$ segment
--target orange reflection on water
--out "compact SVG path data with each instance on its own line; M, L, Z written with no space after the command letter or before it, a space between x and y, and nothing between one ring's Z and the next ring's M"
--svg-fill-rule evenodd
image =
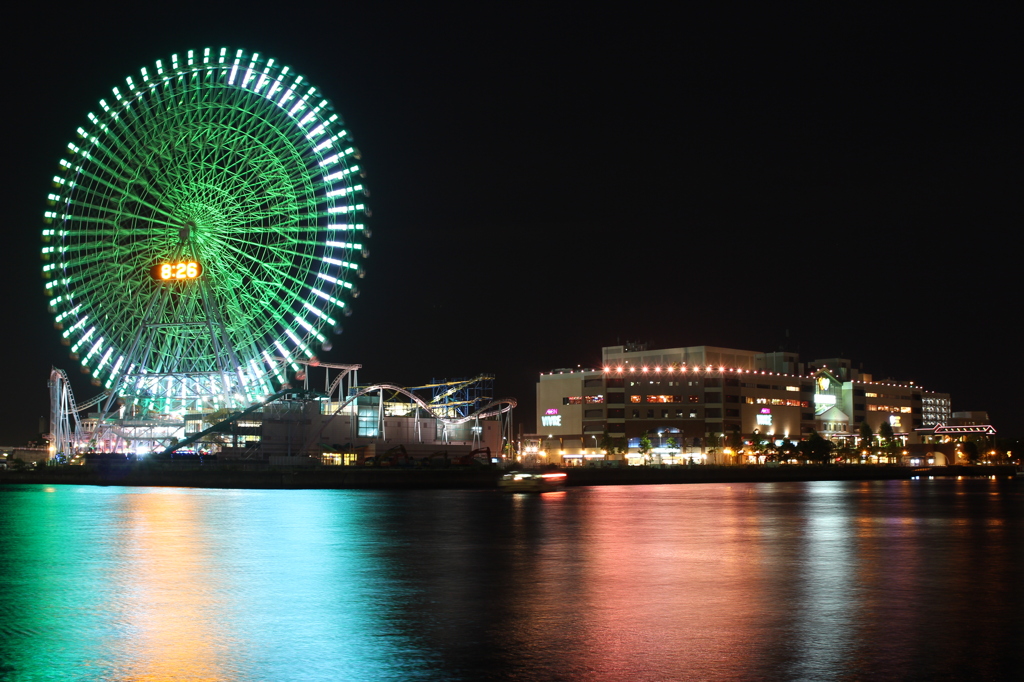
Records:
M123 561L116 564L117 579L123 586L125 636L110 644L111 648L122 648L113 655L124 662L125 679L140 682L174 679L217 681L233 678L224 672L217 644L223 641L225 633L216 632L217 612L222 606L217 596L220 577L210 556L211 540L203 534L203 497L192 490L146 489L126 496L126 538L130 543Z
M763 544L749 497L750 486L623 486L593 489L585 493L601 498L588 505L571 509L591 511L575 518L550 519L562 527L569 521L573 534L545 544L533 567L535 579L571 607L560 611L554 599L525 601L522 621L531 624L535 636L551 640L559 654L561 673L575 679L680 679L680 675L724 679L742 679L748 665L742 652L756 642L772 614L763 601L771 596L759 569ZM681 669L697 650L704 661L714 661L714 667L691 672ZM549 515L563 500L544 500ZM582 619L571 616L582 612L588 615Z

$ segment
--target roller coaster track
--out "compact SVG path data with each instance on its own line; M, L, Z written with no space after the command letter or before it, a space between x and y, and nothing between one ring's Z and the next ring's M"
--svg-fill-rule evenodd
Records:
M78 404L77 411L81 412L97 404L109 396L111 392L110 390L105 390L96 396L82 403Z
M53 442L54 453L68 455L74 450L75 443L85 435L84 426L79 415L109 397L113 392L106 390L90 399L80 403L76 402L67 374L63 369L52 367L48 384L51 393L50 432L47 437ZM93 433L101 425L95 424Z
M52 367L48 383L50 394L50 421L47 439L51 441L54 453L65 455L73 450L74 434L80 430L80 422L78 418L78 412L67 375L62 369ZM75 427L72 432L70 421L70 417L74 417Z
M76 403L67 374L62 368L51 367L50 383L51 389L55 386L62 391L66 391L67 397L67 408L68 416L74 416L77 425L78 421L78 414L97 404L106 398L111 394L111 390L105 390L92 398L80 403Z
M447 398L461 390L477 382L494 379L493 375L482 374L473 378L414 387L409 390L413 390L449 386L449 389L435 396L430 402L431 405L445 404L447 406L467 404L466 400L455 403L443 403Z
M502 398L493 400L474 412L466 416L456 418L448 417L435 413L434 407L440 407L429 404L410 390L406 388L391 384L379 384L363 388L346 399L321 425L320 429L308 439L302 451L307 453L312 451L313 444L319 440L322 433L329 423L354 401L361 396L380 391L388 390L405 395L434 418L449 426L459 425L477 419L481 419L500 415L509 411L517 406L517 401L513 398Z
M76 424L78 420L77 413L83 409L76 405L67 374L62 368L51 367L50 384L51 389L56 387L58 391L63 390L66 394L66 398L68 402L68 413L75 416Z

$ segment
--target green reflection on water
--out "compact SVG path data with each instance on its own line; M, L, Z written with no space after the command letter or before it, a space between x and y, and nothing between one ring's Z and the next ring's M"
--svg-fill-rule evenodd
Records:
M253 491L55 486L0 486L0 678L83 680L133 679L408 679L418 677L423 657L389 620L404 589L379 578L389 570L380 540L370 531L372 497L345 491Z

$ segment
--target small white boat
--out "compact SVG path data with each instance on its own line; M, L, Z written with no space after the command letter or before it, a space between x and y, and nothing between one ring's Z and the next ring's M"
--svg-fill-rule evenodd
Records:
M499 488L507 492L541 492L558 490L566 483L566 472L531 473L514 471L503 475L498 484Z

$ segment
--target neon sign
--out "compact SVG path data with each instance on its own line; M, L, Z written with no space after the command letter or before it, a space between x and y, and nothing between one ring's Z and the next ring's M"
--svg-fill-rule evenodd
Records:
M160 263L154 266L151 270L151 274L154 279L160 281L176 281L196 279L202 274L203 269L200 263L193 261L186 262L166 263Z
M543 415L541 418L542 426L561 426L561 415Z

